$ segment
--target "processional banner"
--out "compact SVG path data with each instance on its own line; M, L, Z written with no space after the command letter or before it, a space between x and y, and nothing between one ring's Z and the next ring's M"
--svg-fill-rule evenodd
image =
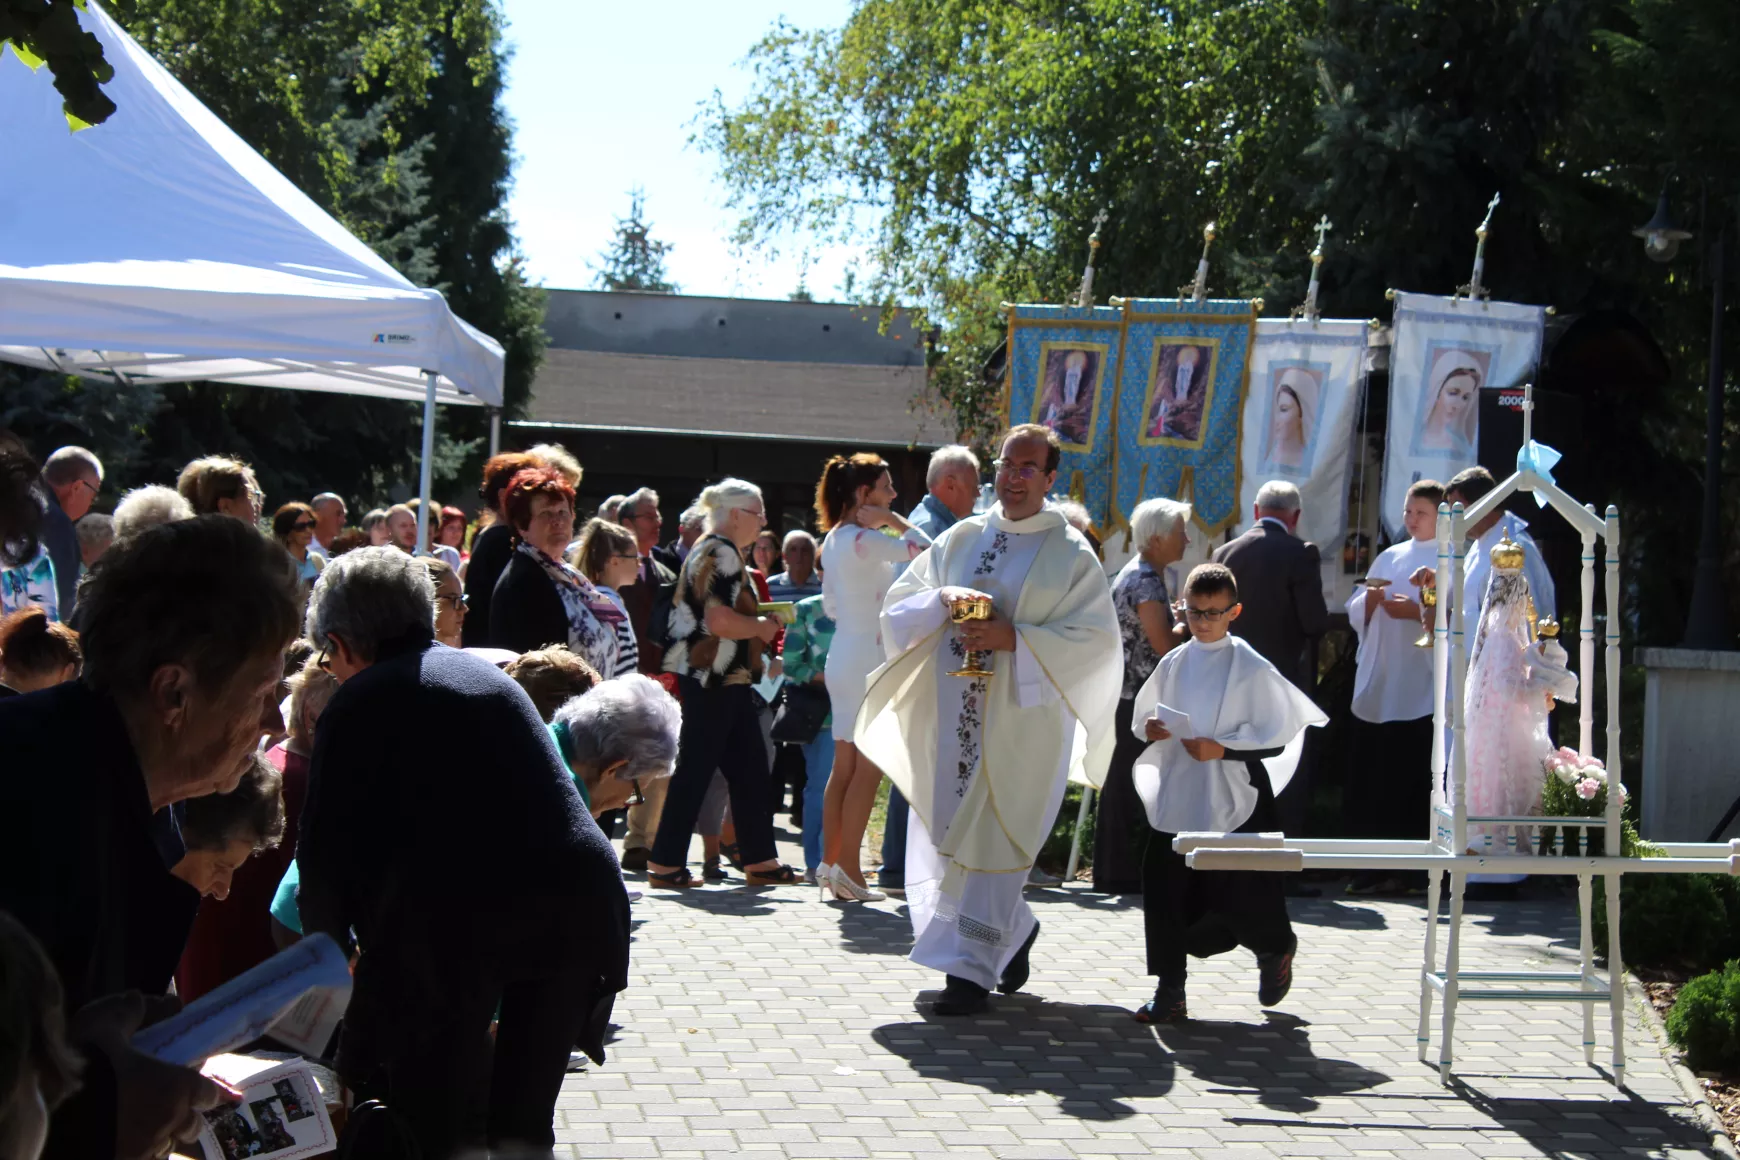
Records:
M1124 527L1137 504L1149 497L1164 496L1192 502L1195 522L1209 535L1216 535L1235 522L1238 514L1241 421L1248 377L1250 347L1256 327L1256 304L1249 300L1126 299L1124 303L1124 338L1115 424L1118 435L1113 465L1113 501L1107 528Z
M1057 488L1081 499L1098 527L1107 528L1116 430L1117 378L1123 338L1122 312L1116 308L1020 305L1011 309L1006 417L1010 424L1041 423L1056 432L1063 446Z
M1479 390L1486 386L1513 386L1524 382L1539 361L1545 324L1545 308L1518 304L1400 293L1395 298L1394 337L1390 361L1390 390L1383 485L1382 522L1388 537L1398 541L1405 533L1400 523L1408 487L1424 477L1444 482L1459 471L1476 464Z
M1298 536L1317 544L1330 567L1339 568L1341 549L1347 530L1347 490L1354 428L1365 375L1365 355L1369 327L1366 321L1264 319L1257 322L1241 435L1242 477L1238 507L1239 531L1249 527L1257 491L1267 480L1282 479L1296 484L1303 500Z

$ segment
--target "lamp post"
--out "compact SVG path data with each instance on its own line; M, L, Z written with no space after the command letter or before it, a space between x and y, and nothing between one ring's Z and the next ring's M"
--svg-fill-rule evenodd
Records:
M1707 391L1706 460L1699 549L1683 647L1704 650L1728 650L1733 648L1721 572L1721 475L1724 417L1723 319L1725 304L1725 226L1719 227L1709 253L1712 290L1712 317ZM1632 232L1643 240L1647 256L1658 263L1672 261L1682 241L1692 238L1692 233L1676 226L1670 212L1665 184L1652 220Z

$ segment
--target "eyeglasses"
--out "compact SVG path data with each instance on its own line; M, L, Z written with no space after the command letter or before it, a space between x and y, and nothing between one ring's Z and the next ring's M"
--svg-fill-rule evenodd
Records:
M76 481L78 485L88 488L93 498L99 494L100 490L99 486L85 479L80 479Z
M468 594L436 594L436 600L448 602L455 611L460 611L468 606L469 599Z
M315 522L307 521L299 521L292 526L292 531L296 532L309 531L313 530L316 526Z
M633 790L631 795L624 804L627 806L637 806L645 804L647 800L642 790L639 779L633 781Z
M1224 608L1212 609L1185 608L1184 613L1190 620L1210 622L1218 621L1230 612L1232 605Z
M330 673L331 669L330 646L322 648L319 654L316 663L317 668Z
M532 518L536 520L572 524L574 520L574 513L572 508L552 508L536 513Z
M993 460L993 466L999 474L1008 475L1023 481L1031 480L1045 471L1042 467L1029 464L1019 465L1001 458Z

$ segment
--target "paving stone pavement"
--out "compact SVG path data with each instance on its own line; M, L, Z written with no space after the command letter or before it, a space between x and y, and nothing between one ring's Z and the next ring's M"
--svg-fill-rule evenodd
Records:
M985 1157L1054 1159L1097 1156L1310 1157L1716 1157L1636 1009L1628 1003L1628 1095L1616 1099L1604 1073L1581 1062L1579 1016L1567 1005L1462 1005L1459 1010L1457 1086L1447 1090L1416 1056L1417 973L1426 916L1422 904L1393 901L1288 900L1301 944L1291 996L1273 1012L1257 1007L1255 961L1244 951L1192 964L1190 1025L1155 1029L1134 1023L1129 1012L1148 996L1139 900L1095 895L1079 885L1028 892L1043 925L1028 989L974 1019L941 1019L928 1013L940 977L906 960L911 935L903 903L822 904L815 889L726 886L650 894L634 906L633 984L616 1004L620 1029L605 1066L569 1076L558 1104L557 1147L583 1157ZM1575 956L1575 903L1568 897L1469 905L1467 969L1539 969ZM1608 1049L1603 1019L1596 1062L1604 1067ZM786 830L781 853L802 864Z

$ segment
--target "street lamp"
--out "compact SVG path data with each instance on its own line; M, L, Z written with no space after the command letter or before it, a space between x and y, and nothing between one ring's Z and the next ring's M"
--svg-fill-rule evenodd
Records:
M1724 402L1723 341L1725 225L1719 229L1711 246L1712 323L1707 393L1706 460L1700 542L1683 647L1717 651L1733 649L1721 572L1721 475ZM1643 239L1646 255L1653 261L1668 263L1677 253L1681 242L1694 236L1673 222L1665 183L1653 218L1632 233Z

